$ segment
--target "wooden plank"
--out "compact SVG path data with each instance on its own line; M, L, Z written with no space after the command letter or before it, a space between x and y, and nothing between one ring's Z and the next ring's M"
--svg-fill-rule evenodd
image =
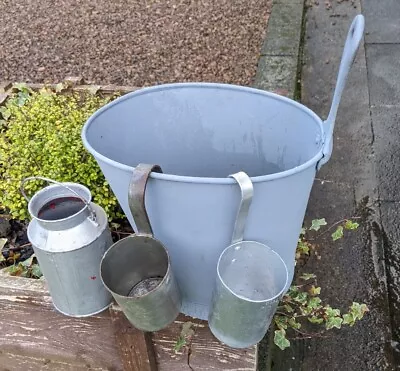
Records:
M102 370L139 370L126 363L127 352L131 352L131 356L137 353L135 347L144 347L134 337L135 331L124 317L119 317L121 323L113 325L108 311L92 317L77 319L64 316L54 310L44 281L0 275L0 365L15 364L12 370L62 370L79 370L83 367ZM257 353L256 346L246 349L233 349L223 345L212 335L206 322L181 315L175 323L163 330L152 334L155 357L159 371L215 371L220 370L255 371L257 362ZM174 347L181 333L183 323L189 321L193 323L194 334L189 343L176 353ZM29 363L29 359L33 359L32 364L38 367L30 368L24 367ZM22 356L21 368L15 360ZM149 364L149 370L154 371L154 364ZM114 332L120 325L117 338ZM139 362L135 367L141 367L145 364ZM46 368L48 364L54 365L54 368ZM147 345L146 352L152 349ZM124 355L118 354L122 349ZM139 371L146 371L144 367Z
M160 371L190 370L213 371L231 370L252 371L256 370L257 360L257 346L244 349L235 349L227 347L216 339L212 334L206 321L203 321L186 316L180 315L175 323L167 328L153 334L153 339L155 346ZM193 323L194 334L190 343L179 352L174 351L175 344L180 335L183 323L189 321Z
M114 328L116 341L119 346L119 352L124 371L157 371L157 366L155 354L153 346L151 333L145 333L133 327L118 306L111 306L110 311L111 318Z
M115 343L113 329L108 312L95 316L86 318L73 318L62 315L55 311L48 294L32 289L38 286L44 288L44 283L37 280L12 277L0 277L0 347L3 352L41 359L47 359L53 362L73 364L77 367L84 365L92 368L122 370L122 366ZM11 287L8 292L4 286L7 281ZM16 285L22 285L19 291Z
M24 295L45 296L49 296L48 290L46 284L45 280L31 279L26 279L28 278L10 276L5 270L0 270L0 294L3 293L10 294L13 292L20 295Z
M92 367L88 368L88 365L84 364L74 364L61 362L48 359L43 359L32 357L11 353L4 352L0 350L0 371L15 371L19 370L28 371L82 371L107 370L104 368L97 368ZM110 371L113 369L108 369Z

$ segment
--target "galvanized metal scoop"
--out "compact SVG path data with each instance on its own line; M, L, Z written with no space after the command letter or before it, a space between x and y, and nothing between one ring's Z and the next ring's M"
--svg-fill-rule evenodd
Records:
M130 322L137 328L144 331L156 331L162 329L175 320L180 311L181 301L179 289L171 268L168 252L161 242L154 238L150 222L145 207L145 190L149 176L152 171L163 172L158 165L139 164L133 171L128 194L129 206L137 228L137 233L120 240L110 247L104 255L101 264L101 275L104 285L111 293Z
M258 343L264 336L271 322L288 280L288 271L286 265L280 256L268 246L254 241L243 241L246 222L253 195L253 185L246 173L241 172L231 175L238 183L241 190L241 199L232 237L232 244L225 249L220 256L217 266L217 277L214 289L209 319L209 326L213 334L221 341L229 346L237 348L244 348Z

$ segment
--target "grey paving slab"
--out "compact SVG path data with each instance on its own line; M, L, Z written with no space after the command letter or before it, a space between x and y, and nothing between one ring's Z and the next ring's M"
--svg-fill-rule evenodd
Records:
M362 9L366 19L366 34L365 38L367 43L400 43L400 0L362 0Z
M388 287L390 295L390 303L391 325L393 334L392 347L396 350L395 355L397 359L397 364L400 365L400 225L398 221L400 220L400 205L399 201L394 203L382 203L381 208L382 218L382 222L385 238L385 256Z
M383 106L371 107L371 115L375 137L374 146L377 176L379 181L379 192L381 200L400 201L400 105L391 107Z
M262 56L259 61L257 72L255 79L254 87L264 90L283 92L282 94L293 98L293 93L295 90L297 65L298 61L296 57L288 56Z
M366 45L366 50L369 79L369 85L371 101L371 105L396 105L400 104L400 44L375 44L371 45Z
M370 309L368 315L354 327L324 334L326 337L294 341L291 350L275 353L273 370L339 370L361 370L366 371L395 370L393 355L392 340L384 264L383 240L379 222L379 210L376 206L378 186L373 146L374 141L370 116L367 66L364 49L362 45L352 67L340 106L334 133L334 148L332 157L317 175L308 206L306 220L325 217L329 224L352 215L362 215L361 228L337 245L327 238L319 243L321 260L309 259L304 267L299 267L303 272L315 272L326 301L345 310L347 303L353 301L366 302ZM350 1L337 2L331 1L332 9L326 9L325 2L320 1L320 5L310 7L307 12L307 23L303 74L302 79L302 102L324 118L328 113L344 42L351 21L360 10L359 0L354 2L355 8Z
M304 5L303 2L287 2L274 2L272 9L271 15L268 22L268 27L261 54L263 55L276 56L283 56L285 55L298 56L299 50Z

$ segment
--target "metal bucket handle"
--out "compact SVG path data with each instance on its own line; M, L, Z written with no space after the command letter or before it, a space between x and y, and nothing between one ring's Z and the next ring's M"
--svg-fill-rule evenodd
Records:
M59 182L51 179L49 178L38 176L32 176L26 178L22 180L20 187L20 190L24 198L29 202L30 198L26 195L24 186L26 182L33 180L41 180L58 185L66 189L75 195L80 199L81 199L88 209L90 213L90 217L94 223L97 220L95 211L94 211L89 202L85 199L78 193L64 183Z
M137 230L137 234L154 236L151 226L145 206L145 192L149 176L152 171L162 173L162 169L159 165L139 164L134 168L128 191L128 199L130 210L136 225Z
M350 27L345 44L341 61L338 74L337 81L331 106L330 111L327 118L324 122L324 141L323 156L317 165L318 170L330 159L332 152L332 142L334 126L337 113L342 94L344 89L348 74L353 63L360 43L363 37L365 21L363 15L357 15L354 19Z
M241 171L241 172L236 173L228 176L235 179L240 186L241 194L241 199L238 210L232 237L232 244L243 241L244 232L248 214L250 206L252 201L253 195L253 186L252 182L250 178L246 173Z

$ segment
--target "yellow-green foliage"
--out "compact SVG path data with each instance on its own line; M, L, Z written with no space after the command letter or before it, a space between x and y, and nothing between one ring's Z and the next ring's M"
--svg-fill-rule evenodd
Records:
M93 157L84 149L81 138L81 128L90 115L110 100L110 98L103 98L89 93L73 93L58 94L48 89L44 89L38 92L34 92L24 86L9 99L5 107L0 108L3 119L0 124L0 206L7 210L15 219L28 219L27 203L21 194L20 189L21 180L27 177L37 175L44 176L59 181L68 181L80 183L86 186L92 191L93 201L103 207L111 219L118 216L117 202ZM27 193L31 195L44 186L43 182L32 181L26 184Z

